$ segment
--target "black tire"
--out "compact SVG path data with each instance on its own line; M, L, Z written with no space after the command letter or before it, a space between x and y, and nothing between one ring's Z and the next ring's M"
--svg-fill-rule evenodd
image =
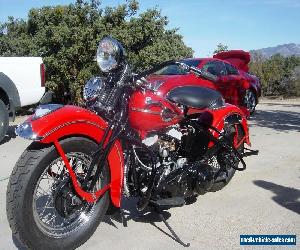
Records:
M210 190L208 191L213 192L214 192L218 191L222 189L230 182L234 175L236 171L235 169L231 167L228 171L227 177L225 181L223 182L214 183ZM244 136L244 132L242 126L240 125L236 128L238 128L238 139L240 139ZM239 152L243 152L244 147L244 143L243 143L237 149ZM239 163L237 163L236 162L235 167L238 167Z
M0 143L3 140L7 132L9 125L9 117L8 113L7 108L3 101L0 98Z
M29 249L74 249L80 246L90 238L103 218L107 210L110 200L108 192L96 203L92 207L91 217L87 220L77 222L78 228L70 233L69 235L56 238L49 235L43 231L37 222L36 215L34 215L33 197L35 188L43 173L48 173L46 169L54 160L59 158L58 154L54 146L42 147L33 143L22 154L12 172L8 185L6 197L6 205L8 221L14 236ZM77 137L64 139L61 144L66 154L72 152L78 152L89 155L96 149L97 144L89 139ZM101 178L101 186L109 182L109 171L106 163Z
M244 98L244 104L246 108L247 108L251 115L255 112L255 110L257 103L257 99L256 95L253 90L247 89L249 90L246 90Z

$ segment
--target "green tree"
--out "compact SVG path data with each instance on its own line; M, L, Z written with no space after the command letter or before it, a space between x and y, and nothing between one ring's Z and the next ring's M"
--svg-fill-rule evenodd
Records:
M221 43L219 43L218 42L217 47L214 51L213 54L216 54L221 52L228 51L228 46Z
M168 19L156 8L149 9L138 15L138 2L134 0L129 1L116 7L101 8L99 1L93 0L89 1L77 0L76 3L65 6L45 7L30 10L27 21L20 19L9 18L7 22L0 26L0 56L42 56L47 70L46 86L60 97L65 92L70 90L73 101L80 101L82 87L87 79L100 72L94 60L97 44L104 36L110 35L122 42L127 52L129 61L136 71L142 70L162 61L187 57L191 57L193 53L192 49L186 46L176 29L167 30Z
M295 67L292 72L291 79L290 77L291 81L291 87L292 93L289 94L295 96L300 96L300 63L299 66Z
M279 54L275 54L269 58L265 58L260 54L254 53L251 58L250 67L250 71L257 76L258 76L262 85L262 89L263 95L281 95L283 96L300 95L299 76L300 75L295 73L300 65L300 58L295 56L288 57L284 57Z

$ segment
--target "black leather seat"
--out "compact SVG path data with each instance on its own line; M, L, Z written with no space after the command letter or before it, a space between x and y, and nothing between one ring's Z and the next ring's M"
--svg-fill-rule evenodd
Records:
M213 109L219 108L224 106L224 100L219 92L215 91L215 90L203 87L193 86L181 86L183 87L178 87L173 89L167 94L166 98L171 101L177 103L190 107L201 109L206 109L204 108Z

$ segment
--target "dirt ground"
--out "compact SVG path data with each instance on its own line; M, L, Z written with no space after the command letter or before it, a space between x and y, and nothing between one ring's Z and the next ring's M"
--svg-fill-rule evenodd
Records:
M282 100L269 100L263 99L257 107L256 113L250 120L250 132L252 144L252 148L260 150L259 155L246 159L247 171L238 172L228 186L219 192L207 194L198 198L197 202L180 208L174 208L164 212L165 217L183 241L191 244L190 249L243 249L239 244L239 234L296 234L298 238L297 246L288 248L299 249L300 221L300 99ZM182 248L172 237L170 233L155 213L147 212L142 214L137 212L135 208L135 200L124 199L123 203L128 221L128 227L124 228L117 217L106 217L90 240L79 249L178 249ZM11 126L10 135L0 147L0 158L1 162L0 177L0 249L15 249L20 246L18 242L12 238L11 232L6 219L5 206L5 193L9 175L15 163L22 152L30 143L13 135L14 126ZM264 247L247 247L247 249L271 249ZM272 247L272 249L284 249L284 247ZM25 118L18 118L17 123Z

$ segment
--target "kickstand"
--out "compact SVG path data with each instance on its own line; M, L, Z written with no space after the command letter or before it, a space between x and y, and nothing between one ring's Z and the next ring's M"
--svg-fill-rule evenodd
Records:
M119 211L123 226L123 227L127 227L127 221L124 214L124 211L121 207Z
M260 150L253 150L245 147L244 150L246 152L243 153L243 157L245 157L253 155L258 155L259 151Z
M185 247L189 247L190 245L190 243L185 244L178 236L166 220L161 211L159 208L155 207L154 209L157 214L158 214L160 218L164 223L171 233L175 239L178 243Z

